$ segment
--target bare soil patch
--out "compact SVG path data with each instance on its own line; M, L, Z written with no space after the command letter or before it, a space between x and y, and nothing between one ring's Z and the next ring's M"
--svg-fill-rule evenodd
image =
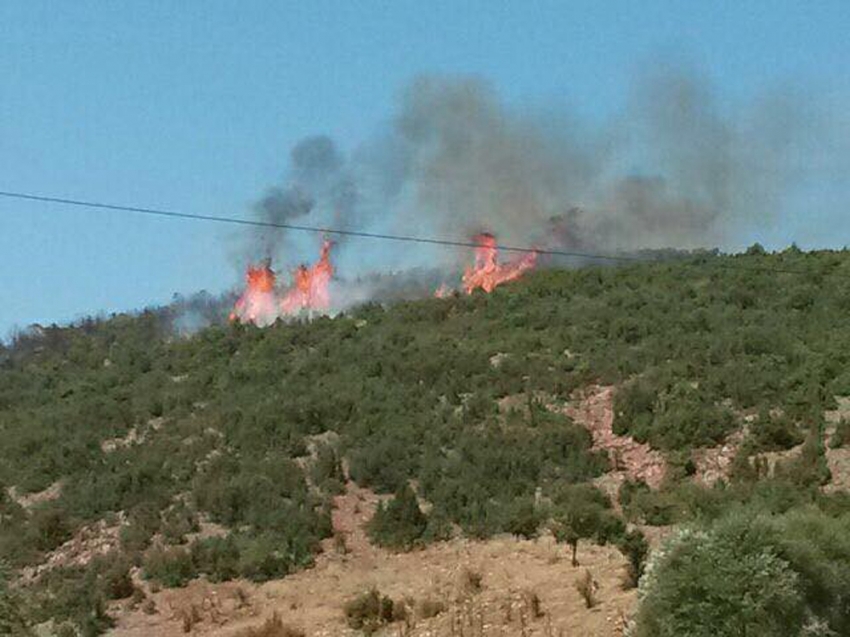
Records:
M589 430L593 438L594 448L606 451L611 461L612 471L601 478L600 485L608 491L615 490L626 479L645 481L650 486L657 489L665 474L665 460L660 452L652 449L648 444L638 442L630 436L618 436L613 431L614 412L613 407L613 399L615 388L610 386L590 386L574 394L574 401L565 408L565 412L576 422Z
M415 637L514 635L565 637L575 635L607 637L621 635L626 616L633 610L635 591L622 591L621 581L625 560L615 548L582 544L579 549L580 568L571 567L567 549L548 536L530 542L502 536L485 542L457 539L408 553L393 553L370 545L362 526L371 518L380 496L350 484L347 493L337 498L333 519L336 535L344 538L344 551L337 540L328 541L314 568L274 581L259 585L243 581L213 584L199 579L185 588L156 592L146 591L157 611L116 607L119 622L110 634L119 637L176 636L188 634L232 636L250 626L258 626L276 613L285 624L304 631L309 637L335 637L361 634L347 626L342 609L346 601L374 587L395 600L404 600L410 609L408 621L391 624L382 634ZM574 584L589 570L595 583L598 605L588 610ZM471 573L480 577L480 589L463 585Z

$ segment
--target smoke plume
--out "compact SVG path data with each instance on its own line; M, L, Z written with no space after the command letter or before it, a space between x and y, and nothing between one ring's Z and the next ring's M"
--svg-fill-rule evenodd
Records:
M401 94L396 113L377 135L345 157L329 137L311 137L295 145L284 185L271 189L255 208L262 219L284 222L296 219L348 229L422 235L464 240L483 230L496 234L500 243L609 252L663 247L684 248L727 246L742 226L769 222L782 205L786 192L803 176L802 141L812 137L805 103L790 92L762 96L743 106L720 101L709 82L696 73L671 68L638 79L622 109L605 125L586 124L567 114L547 115L506 105L489 84L479 78L426 76L414 80ZM375 270L449 265L470 258L468 252L407 245L399 246L359 240L344 243L337 254L348 266L339 270L351 278ZM264 231L256 239L261 256L279 256L286 234Z

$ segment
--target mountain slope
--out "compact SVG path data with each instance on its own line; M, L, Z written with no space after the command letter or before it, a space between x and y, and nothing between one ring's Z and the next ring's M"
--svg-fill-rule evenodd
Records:
M0 382L1 558L26 575L30 620L68 621L97 631L110 624L104 601L133 592L127 569L138 563L144 576L167 586L181 585L202 573L214 581L241 576L258 581L278 578L313 564L324 540L333 536L333 499L347 479L385 495L413 485L427 516L413 537L417 546L457 535L483 539L502 532L531 536L545 528L567 543L585 539L612 540L628 550L624 522L659 525L716 517L740 503L771 509L808 505L846 510L840 492L825 495L819 486L828 480L824 413L837 407L835 396L850 395L850 333L842 323L850 302L850 255L845 252L802 253L793 249L774 255L702 256L671 262L573 270L541 270L489 294L363 306L339 316L260 329L236 325L213 326L187 338L174 338L155 312L33 331L4 351ZM613 429L608 435L630 436L654 461L651 489L618 465L624 459L596 440L574 410L576 393L593 385L611 386ZM692 479L704 454L735 439L728 487L721 490ZM63 560L54 551L84 530L103 559ZM780 452L776 470L766 473L753 457ZM614 487L599 491L609 473L622 475ZM376 529L371 540L386 543L390 535Z

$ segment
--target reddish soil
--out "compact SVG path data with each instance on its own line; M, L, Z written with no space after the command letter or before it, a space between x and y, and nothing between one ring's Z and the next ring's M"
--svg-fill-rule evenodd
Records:
M587 428L592 435L595 449L601 449L608 453L613 470L600 480L602 486L608 491L615 490L625 479L642 480L655 489L659 486L664 476L665 462L663 455L646 444L639 443L630 436L617 436L612 429L614 419L613 400L615 388L610 386L590 386L575 394L574 400L565 408L565 412L576 422Z

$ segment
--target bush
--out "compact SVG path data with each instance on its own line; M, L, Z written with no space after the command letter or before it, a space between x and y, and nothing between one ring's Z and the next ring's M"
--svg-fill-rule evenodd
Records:
M596 593L597 585L591 573L588 569L584 569L583 574L575 581L575 587L584 601L586 608L592 608L597 605Z
M352 629L361 630L366 634L371 635L382 626L392 622L398 613L396 609L397 603L387 596L383 596L374 588L344 603L344 613L348 624Z
M446 610L446 604L442 601L431 598L427 598L419 601L416 606L416 615L422 619L429 619L438 616Z
M790 418L784 415L777 416L770 414L767 410L763 410L759 417L751 426L751 435L755 445L755 450L762 452L771 451L779 451L789 449L803 442L804 437Z
M836 424L835 430L829 441L830 448L834 449L842 447L850 442L850 421L843 418Z
M170 588L183 586L198 575L189 551L181 547L170 547L166 548L154 547L145 557L143 563L143 570L146 578L154 580L164 586Z
M709 529L685 531L672 538L654 555L640 584L641 590L635 633L636 637L677 637L681 635L731 637L745 634L749 636L846 634L850 627L850 519L833 519L813 510L778 517L736 515L723 519Z
M111 600L125 599L133 595L136 591L130 575L130 563L128 559L121 555L112 554L99 560L94 566L100 573L100 586L106 599Z
M30 633L20 609L20 601L17 594L9 587L8 572L4 566L0 563L0 635L8 635L14 637L27 637Z
M165 511L161 527L161 531L164 538L169 544L182 544L186 542L186 535L198 531L199 525L197 514L188 507L181 501L176 504Z
M239 575L240 559L240 551L233 534L223 537L211 537L193 542L190 548L192 561L197 571L206 575L211 582L219 582L231 580Z
M71 537L72 533L72 525L66 512L52 503L38 508L33 511L29 526L30 542L40 551L49 551L55 549Z
M262 624L256 627L250 627L239 631L235 633L234 637L305 637L305 633L300 630L284 624L279 616L276 612Z
M616 543L618 548L623 554L627 558L628 562L624 584L626 589L636 587L644 571L646 559L649 552L649 545L643 533L636 528L625 533L622 537L618 538Z
M428 526L428 519L421 511L415 494L409 485L405 485L396 492L395 496L388 504L380 503L368 527L369 536L372 541L381 546L398 549L409 549L421 540Z
M775 471L776 475L786 479L801 487L821 486L827 483L831 478L831 473L826 460L824 447L821 432L817 427L813 427L807 436L798 456L777 464Z
M515 500L509 510L506 530L513 535L526 539L531 539L535 537L543 520L541 512L536 508L532 499L528 498Z

